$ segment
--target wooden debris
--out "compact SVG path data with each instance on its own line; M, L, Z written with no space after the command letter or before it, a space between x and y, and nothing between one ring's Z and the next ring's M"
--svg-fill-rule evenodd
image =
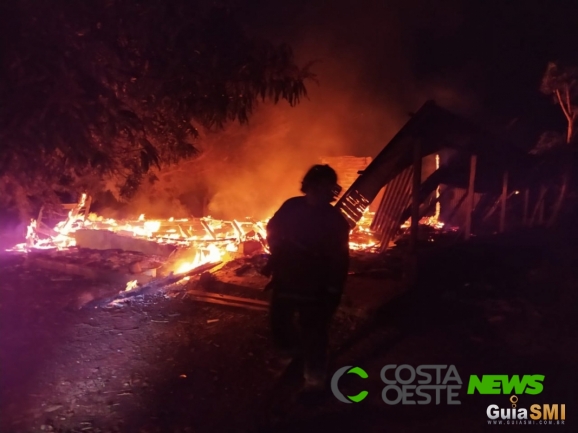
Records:
M151 293L161 289L162 288L176 283L184 279L184 278L200 274L220 264L221 262L209 263L198 267L186 273L176 275L172 274L166 277L157 279L150 282L137 289L132 290L128 292L124 291L114 297L99 301L97 300L86 305L88 307L95 307L99 305L105 305L118 302L119 300L137 296Z
M198 285L203 288L207 290L210 290L216 282L217 281L213 274L209 272L203 272L200 276L198 281Z
M44 410L44 412L48 412L47 413L55 411L63 407L62 405L52 405Z
M200 219L200 221L204 228L211 237L215 240L217 239L217 237L216 235L209 225L204 219Z
M100 281L121 285L128 283L129 281L136 280L140 283L146 283L151 281L152 277L144 273L133 275L127 273L106 269L102 269L80 264L68 263L55 259L31 255L26 259L26 265L61 272L71 275L76 275Z
M240 276L244 275L248 271L252 268L251 264L245 264L235 270L235 275Z
M190 290L186 292L191 295L205 297L214 298L236 302L253 304L263 306L268 306L269 302L249 298L239 297L221 294L209 292L205 292L196 290Z
M163 257L168 257L178 247L168 244L161 244L154 240L150 240L142 239L130 236L123 236L107 230L94 230L82 229L77 231L73 234L78 246L82 248L87 248L100 250L119 249L127 251L137 251L149 255L155 255Z
M261 311L266 311L269 309L264 306L246 303L238 303L210 297L197 296L189 295L188 298L195 301L224 305L229 306L238 307L246 309Z
M261 242L253 240L247 240L249 241L244 241L242 244L243 254L247 256L250 256L254 254L263 250L263 246Z
M472 214L474 206L475 194L475 181L476 175L477 155L472 154L470 157L470 163L469 180L467 192L466 219L464 233L464 239L468 241L471 235L472 221Z

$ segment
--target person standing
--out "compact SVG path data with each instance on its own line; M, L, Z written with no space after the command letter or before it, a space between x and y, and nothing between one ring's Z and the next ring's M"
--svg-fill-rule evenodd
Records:
M270 322L274 342L280 351L281 361L286 366L297 356L303 357L305 388L321 388L325 385L327 364L328 332L332 318L340 302L348 272L349 256L349 225L342 213L332 205L341 191L335 171L329 165L315 165L304 175L301 190L305 195L287 199L267 224L267 238L271 254L268 266L272 278L267 287L271 289Z

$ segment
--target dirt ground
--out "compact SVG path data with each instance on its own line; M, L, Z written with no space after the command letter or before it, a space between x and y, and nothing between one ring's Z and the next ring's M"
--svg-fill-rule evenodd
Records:
M370 395L361 403L344 405L329 392L314 397L301 395L301 366L295 361L280 378L274 368L276 356L271 346L266 313L195 302L180 293L159 293L133 299L127 304L102 308L78 308L93 298L112 294L117 288L98 285L90 280L24 266L24 257L7 253L0 256L1 432L298 432L319 431L466 432L499 431L503 426L488 425L486 411L488 404L510 407L507 395L466 395L469 374L544 374L544 392L537 396L519 395L519 408L536 403L566 404L566 424L550 426L554 431L578 431L576 418L578 347L578 250L571 236L549 234L531 242L524 236L491 243L429 250L420 257L417 288L386 303L375 313L354 316L349 309L339 313L332 324L332 373L342 366L361 366L370 376L361 383ZM387 364L434 364L455 365L464 384L459 394L460 405L415 405L386 405L381 397L380 369ZM392 284L390 272L350 276L347 296L377 303L380 291L386 292ZM345 377L340 384L342 392L359 392L360 380ZM544 430L544 426L513 426L504 430L535 429Z

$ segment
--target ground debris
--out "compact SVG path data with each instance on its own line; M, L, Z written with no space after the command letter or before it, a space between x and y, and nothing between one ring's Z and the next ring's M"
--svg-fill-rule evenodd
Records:
M26 416L27 406L17 403L3 414L1 431L39 431L41 422L45 431L67 432L260 431L255 420L263 418L274 383L266 361L275 358L265 314L250 314L240 308L182 300L180 294L194 288L192 279L176 298L168 299L160 295L115 300L123 309L84 309L62 314L60 298L84 283L79 278L72 281L51 281L55 274L33 272L27 280L18 270L8 271L3 268L4 278L0 282L3 310L0 320L11 331L0 333L1 344L9 346L0 355L9 392L35 395L37 416ZM568 381L558 380L574 370L576 351L575 327L561 328L558 303L546 306L496 290L482 290L480 281L467 279L473 283L467 288L445 286L414 311L403 302L382 313L374 322L340 312L332 325L332 372L344 365L360 365L379 383L379 372L385 364L399 360L417 366L426 359L434 363L456 362L458 370L482 371L481 365L490 365L493 371L503 371L506 360L524 360L530 369L550 376L549 391L563 397ZM393 406L383 417L382 403L367 421L357 413L340 410L339 403L331 397L313 408L294 403L284 422L296 422L287 428L273 422L266 431L295 431L312 420L328 415L335 419L336 431L342 426L378 432L388 422L395 431L422 431L424 426L406 417ZM265 301L266 297L258 287L265 279L252 267L240 278L234 270L250 262L246 259L230 263L214 273L220 293L192 292L187 295L232 302ZM382 300L393 290L388 281L360 275L349 279L346 293L356 302L355 307ZM432 415L431 423L437 431L479 431L480 407L464 405L463 424L457 427L443 413ZM388 268L376 260L368 260L354 269L364 270ZM61 402L64 408L45 414L42 402ZM505 321L489 324L487 318L503 315ZM20 430L10 428L15 419L23 419ZM29 387L21 386L31 376L37 378ZM560 334L555 329L564 330L566 337L560 345ZM577 281L568 281L568 289L573 292ZM156 326L150 322L170 322L168 326ZM543 290L550 290L551 283L546 278ZM188 430L192 418L198 424ZM436 279L428 276L428 284Z

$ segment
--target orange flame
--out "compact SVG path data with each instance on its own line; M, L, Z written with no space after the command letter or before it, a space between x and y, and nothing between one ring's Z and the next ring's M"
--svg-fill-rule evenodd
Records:
M167 220L147 220L143 213L134 221L119 221L92 214L85 216L77 212L84 204L85 196L84 194L77 208L70 211L67 219L58 223L54 228L55 235L43 239L39 238L36 221L32 221L27 230L26 243L17 245L10 250L24 252L34 249L65 249L75 246L74 232L79 229L107 230L121 234L142 238L164 244L171 244L191 249L191 257L179 260L174 266L174 273L179 274L185 273L201 265L229 260L238 252L241 243L248 240L256 241L262 244L264 251L268 252L266 241L266 225L269 220L255 221L248 218L244 221L238 220L226 221L213 219L209 217L197 219L176 219L172 217ZM351 250L370 250L378 245L369 227L374 214L366 210L357 226L352 230L350 246ZM126 291L135 287L131 281L127 286Z

